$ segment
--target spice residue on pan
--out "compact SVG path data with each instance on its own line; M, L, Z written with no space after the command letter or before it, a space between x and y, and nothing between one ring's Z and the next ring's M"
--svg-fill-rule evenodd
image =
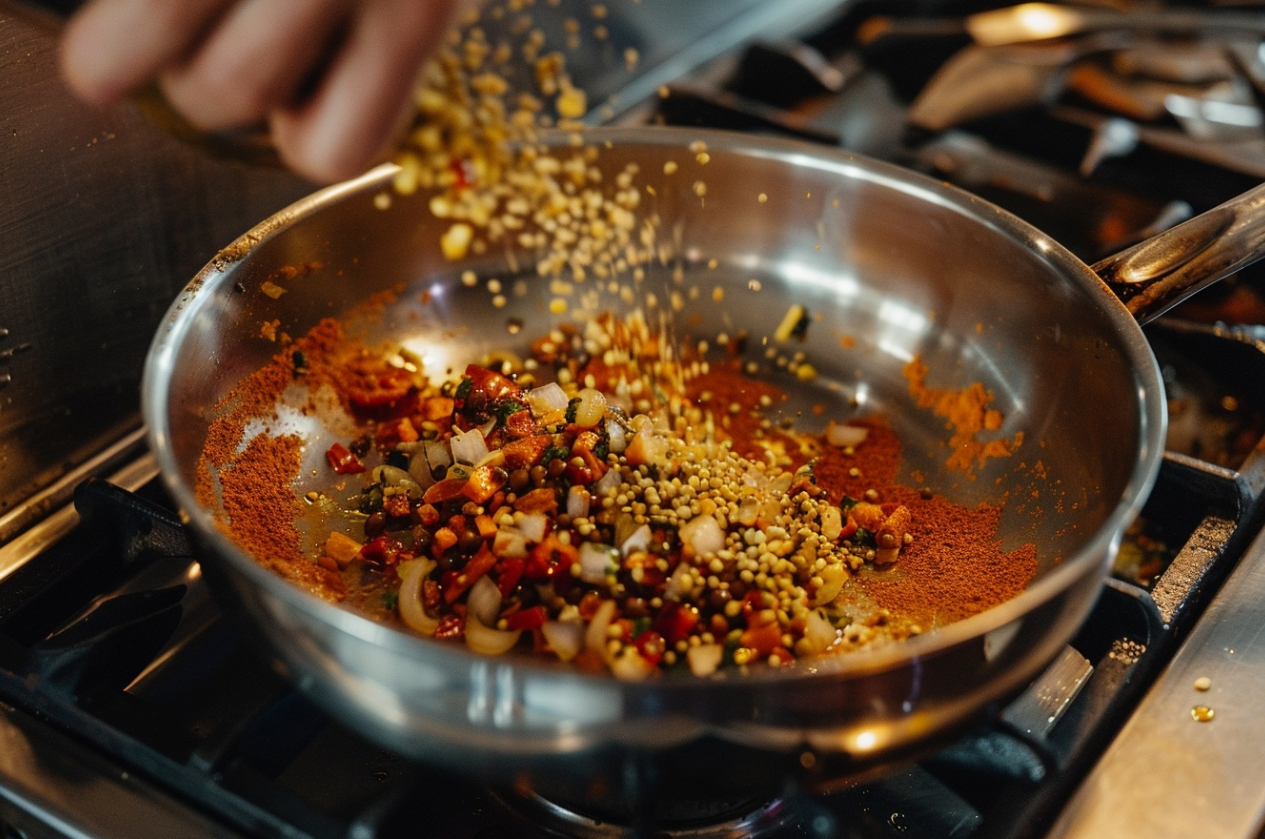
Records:
M949 468L967 472L978 466L982 467L990 458L1007 457L1020 447L1025 437L1021 430L1012 437L984 440L979 435L988 432L997 432L1002 426L1005 418L1000 411L989 407L995 398L980 382L974 382L959 390L941 389L927 385L928 366L918 357L914 357L905 367L904 374L909 383L909 390L920 408L931 408L936 415L944 418L952 434L948 444L953 451L947 462Z
M266 566L318 596L334 600L342 598L342 579L303 557L297 525L303 510L292 486L299 469L303 441L295 435L259 433L247 439L247 428L251 423L276 421L278 402L300 373L323 368L325 360L344 338L340 324L328 319L278 353L270 363L242 381L216 406L200 459L195 484L196 497L203 508L220 511L220 522L241 547Z

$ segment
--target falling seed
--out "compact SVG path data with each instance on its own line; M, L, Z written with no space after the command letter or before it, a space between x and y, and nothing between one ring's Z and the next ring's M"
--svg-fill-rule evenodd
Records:
M390 208L392 201L391 194L386 192L380 192L375 195L373 199L374 207L380 210L385 210Z
M764 193L760 193L758 196L758 202L762 204L767 203L769 197Z
M1212 687L1212 682L1210 678L1206 676L1203 676L1196 679L1193 686L1195 690L1203 692L1203 691L1207 691Z
M1210 722L1214 719L1215 713L1214 709L1208 706L1202 705L1196 705L1191 710L1191 715L1194 720L1198 722Z
M470 287L476 286L478 281L477 274L471 270L466 270L461 275L461 281L465 286Z

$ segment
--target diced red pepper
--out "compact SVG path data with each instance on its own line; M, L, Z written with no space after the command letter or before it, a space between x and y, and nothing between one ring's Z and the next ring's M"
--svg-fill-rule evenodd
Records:
M471 187L476 181L473 164L467 159L454 157L449 161L448 168L453 174L455 179L452 185L454 191L461 192Z
M846 516L846 520L838 538L845 539L854 535L859 528L858 523L849 512Z
M472 395L479 394L485 397L488 407L500 400L510 397L515 397L522 393L522 388L512 380L496 372L477 365L471 364L465 369L465 376L472 382L464 397L467 402Z
M452 614L446 614L440 618L438 625L435 632L435 637L439 639L451 639L460 638L464 633L464 628L465 620L463 616Z
M606 473L606 464L593 451L600 442L600 437L593 431L587 430L578 434L572 446L566 469L567 476L573 484L587 485L597 481ZM574 460L579 457L579 464Z
M645 630L632 643L644 659L652 666L658 665L667 649L667 645L663 636L653 630Z
M447 572L443 575L444 598L449 603L453 603L479 579L495 566L497 558L485 541L461 571Z
M404 548L403 544L398 540L387 535L381 535L369 541L360 549L359 556L363 561L382 566L390 566L395 564Z
M700 620L699 612L694 606L671 601L666 601L653 623L653 629L659 633L670 645L674 646L679 642L686 639Z
M558 578L569 571L570 567L578 560L578 550L575 546L561 542L555 533L549 533L544 540L533 548L529 555L524 576L531 581L540 581Z
M537 629L543 625L548 617L544 606L538 605L515 612L505 616L507 630L515 631L524 630L528 631Z
M334 442L326 452L326 458L334 472L338 474L356 474L364 472L366 468L359 458L339 442Z
M526 557L510 557L501 559L497 567L497 584L503 600L508 600L514 592L523 576L526 566Z
M426 504L439 504L457 497L461 495L468 479L464 478L447 478L434 483L424 491L423 499Z
M759 589L754 589L747 592L741 601L743 617L750 626L755 615L764 610L772 608L775 600L770 593Z
M505 427L508 434L514 438L522 438L536 435L540 429L530 410L516 410L505 417Z

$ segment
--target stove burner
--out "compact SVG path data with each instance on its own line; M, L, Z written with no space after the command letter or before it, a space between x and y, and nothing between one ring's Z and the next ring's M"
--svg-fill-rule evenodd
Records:
M576 839L766 839L789 834L802 819L791 799L778 798L767 802L748 800L696 800L690 799L661 801L644 808L628 802L585 802L581 804L561 803L529 790L515 790L496 796L502 803L533 823ZM830 820L819 815L817 829L811 835L825 835Z

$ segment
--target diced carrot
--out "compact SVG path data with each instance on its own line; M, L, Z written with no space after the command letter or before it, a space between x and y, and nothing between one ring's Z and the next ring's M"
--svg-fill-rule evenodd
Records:
M378 429L374 437L376 445L381 449L391 449L397 444L403 442L415 442L421 437L409 419L405 417L389 422L383 423Z
M361 543L341 532L333 531L327 538L323 548L326 555L332 558L341 566L345 566L355 559L362 547Z
M455 545L458 540L456 533L448 527L440 527L434 533L434 546L441 552Z
M505 458L505 465L507 469L525 468L536 465L542 458L545 451L550 447L552 440L551 435L533 435L522 437L507 443L501 450Z
M481 537L485 539L489 539L495 535L497 531L497 527L491 516L485 515L478 515L475 519L475 527Z
M755 649L762 659L782 644L782 629L775 619L774 621L753 626L743 631L739 642L741 646Z
M454 400L448 397L436 396L424 399L420 407L423 420L436 421L452 415L454 408Z
M508 474L505 469L498 466L486 465L475 468L462 490L463 495L477 503L483 503L508 482Z
M542 487L530 491L521 496L514 504L515 509L523 513L536 512L551 513L557 509L557 496L555 490L549 487Z

